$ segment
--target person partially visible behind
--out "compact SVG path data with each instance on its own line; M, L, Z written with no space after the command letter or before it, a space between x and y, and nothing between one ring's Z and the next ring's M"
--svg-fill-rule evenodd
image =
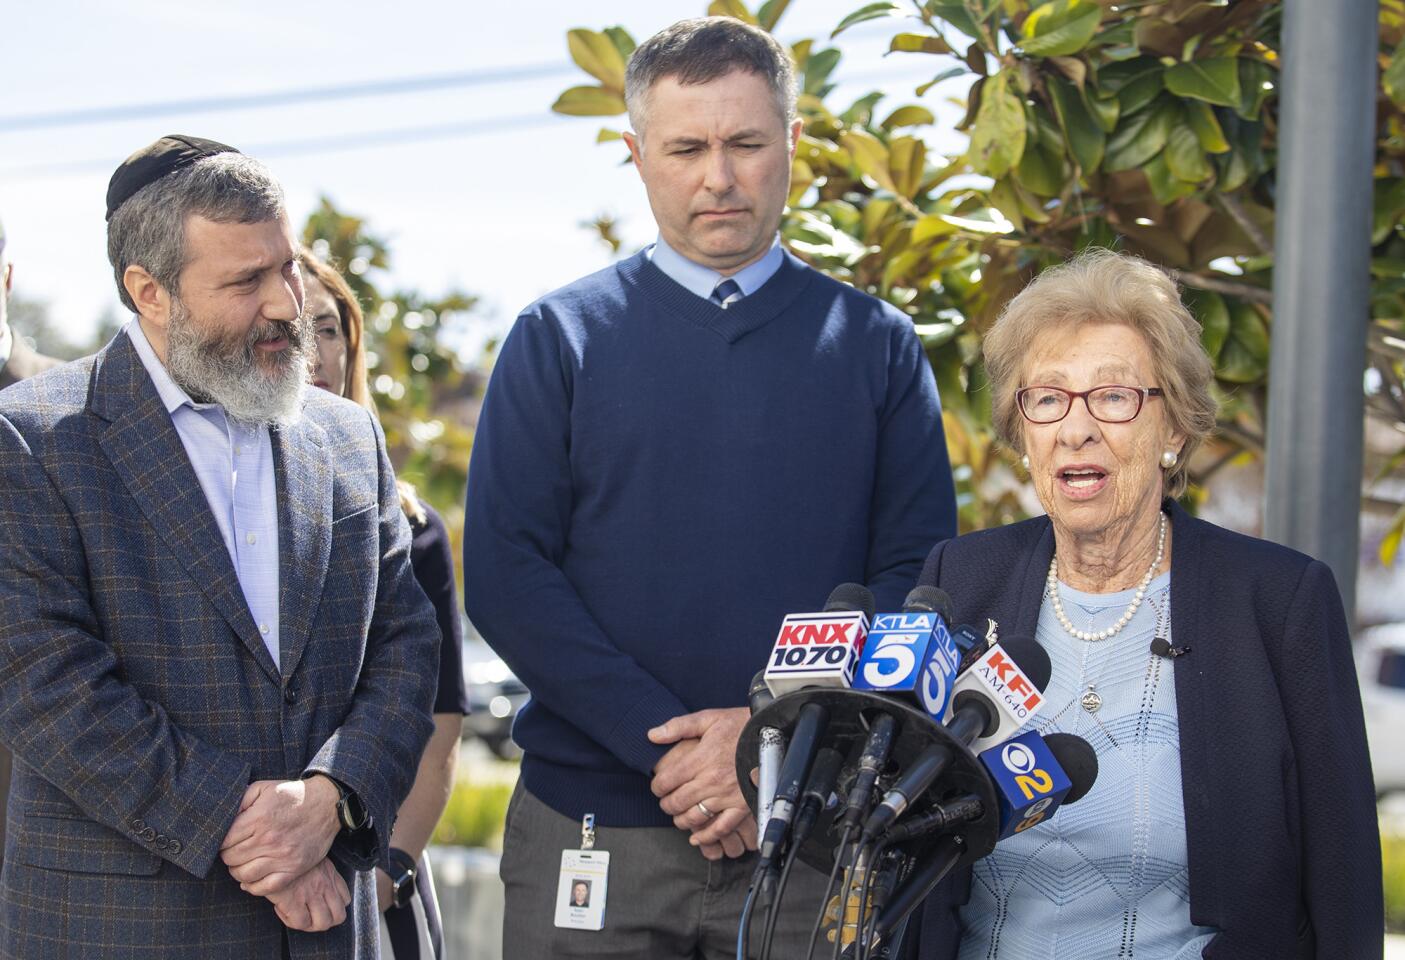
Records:
M6 236L3 224L0 221L0 390L60 364L61 360L39 354L10 325L8 319L8 301L13 282L13 268L6 251ZM3 837L3 817L0 817L0 838ZM3 810L3 794L0 794L0 811ZM4 768L8 772L8 759L4 763Z
M8 324L8 301L13 281L13 266L8 258L4 225L0 221L0 390L60 364L60 360L39 354ZM11 756L8 749L0 744L0 863L2 863L11 768Z
M462 670L462 628L448 531L439 513L418 497L409 482L396 479L401 507L410 523L413 536L411 564L414 575L434 605L441 634L437 691L433 710L434 731L419 764L414 785L399 810L390 841L389 862L376 868L378 902L382 915L382 950L395 960L437 960L443 956L443 933L426 846L451 793L467 699ZM335 269L305 249L301 256L306 294L304 313L314 337L315 355L310 374L312 385L356 402L374 414L375 408L367 379L363 311L352 289Z
M1052 677L1032 729L1077 734L1097 750L1098 780L1083 801L1008 839L929 897L915 949L923 960L1192 960L1295 960L1381 957L1383 940L1382 873L1374 790L1347 622L1332 574L1323 563L1279 545L1234 533L1193 517L1175 502L1187 485L1187 461L1216 424L1211 370L1196 324L1166 273L1136 257L1096 249L1043 273L1010 303L984 340L995 427L1004 442L1021 454L1046 516L937 544L920 578L951 593L958 619L996 618L1000 634L1034 635L1052 659Z

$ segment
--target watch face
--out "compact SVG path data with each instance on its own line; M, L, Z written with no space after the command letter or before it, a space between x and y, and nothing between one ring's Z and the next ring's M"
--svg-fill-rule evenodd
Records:
M342 822L348 829L353 831L360 830L366 823L368 819L366 808L359 798L349 793L344 795L338 805Z

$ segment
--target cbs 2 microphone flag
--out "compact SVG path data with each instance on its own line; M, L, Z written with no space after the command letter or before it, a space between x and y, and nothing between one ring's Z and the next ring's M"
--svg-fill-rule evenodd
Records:
M1030 828L1043 821L1060 804L1072 787L1070 780L1039 733L1031 730L980 753L979 758L995 784L1000 808L1000 833L997 839L1001 840Z

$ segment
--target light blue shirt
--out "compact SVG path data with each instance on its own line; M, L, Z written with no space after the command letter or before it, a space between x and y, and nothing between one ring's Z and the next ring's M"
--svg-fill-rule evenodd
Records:
M1197 960L1215 932L1190 921L1188 869L1173 661L1151 655L1148 647L1156 634L1173 643L1169 618L1170 572L1153 580L1140 607L1126 627L1112 637L1092 643L1074 639L1060 625L1046 596L1036 625L1037 639L1050 656L1052 673L1043 710L1026 726L1046 734L1058 731L1076 734L1091 743L1098 755L1098 775L1092 790L1078 803L1059 808L1047 821L999 843L992 855L973 864L971 897L960 913L962 932L959 960L1111 960L1130 956L1143 960ZM1075 628L1092 633L1114 626L1135 592L1086 594L1059 584L1062 607ZM1103 702L1092 714L1077 701L1091 682Z
M197 404L173 380L147 340L138 321L133 318L124 328L174 424L223 538L250 611L275 665L279 663L279 546L276 484L270 435L266 426L251 426L229 419L219 404Z
M660 235L647 253L652 262L672 280L703 299L710 299L714 289L725 277L716 271L693 262L671 248ZM778 234L766 253L759 259L731 276L741 289L743 296L749 296L761 288L779 269L784 258Z

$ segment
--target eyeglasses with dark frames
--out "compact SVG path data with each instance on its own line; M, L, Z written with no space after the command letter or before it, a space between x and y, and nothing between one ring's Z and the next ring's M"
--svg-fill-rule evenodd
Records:
M1040 385L1027 386L1016 391L1017 404L1024 417L1031 422L1042 424L1055 423L1066 417L1075 399L1082 398L1091 416L1100 422L1113 423L1130 422L1138 416L1146 398L1164 396L1160 387L1136 387L1112 384L1098 386L1085 391L1077 392L1054 386Z

